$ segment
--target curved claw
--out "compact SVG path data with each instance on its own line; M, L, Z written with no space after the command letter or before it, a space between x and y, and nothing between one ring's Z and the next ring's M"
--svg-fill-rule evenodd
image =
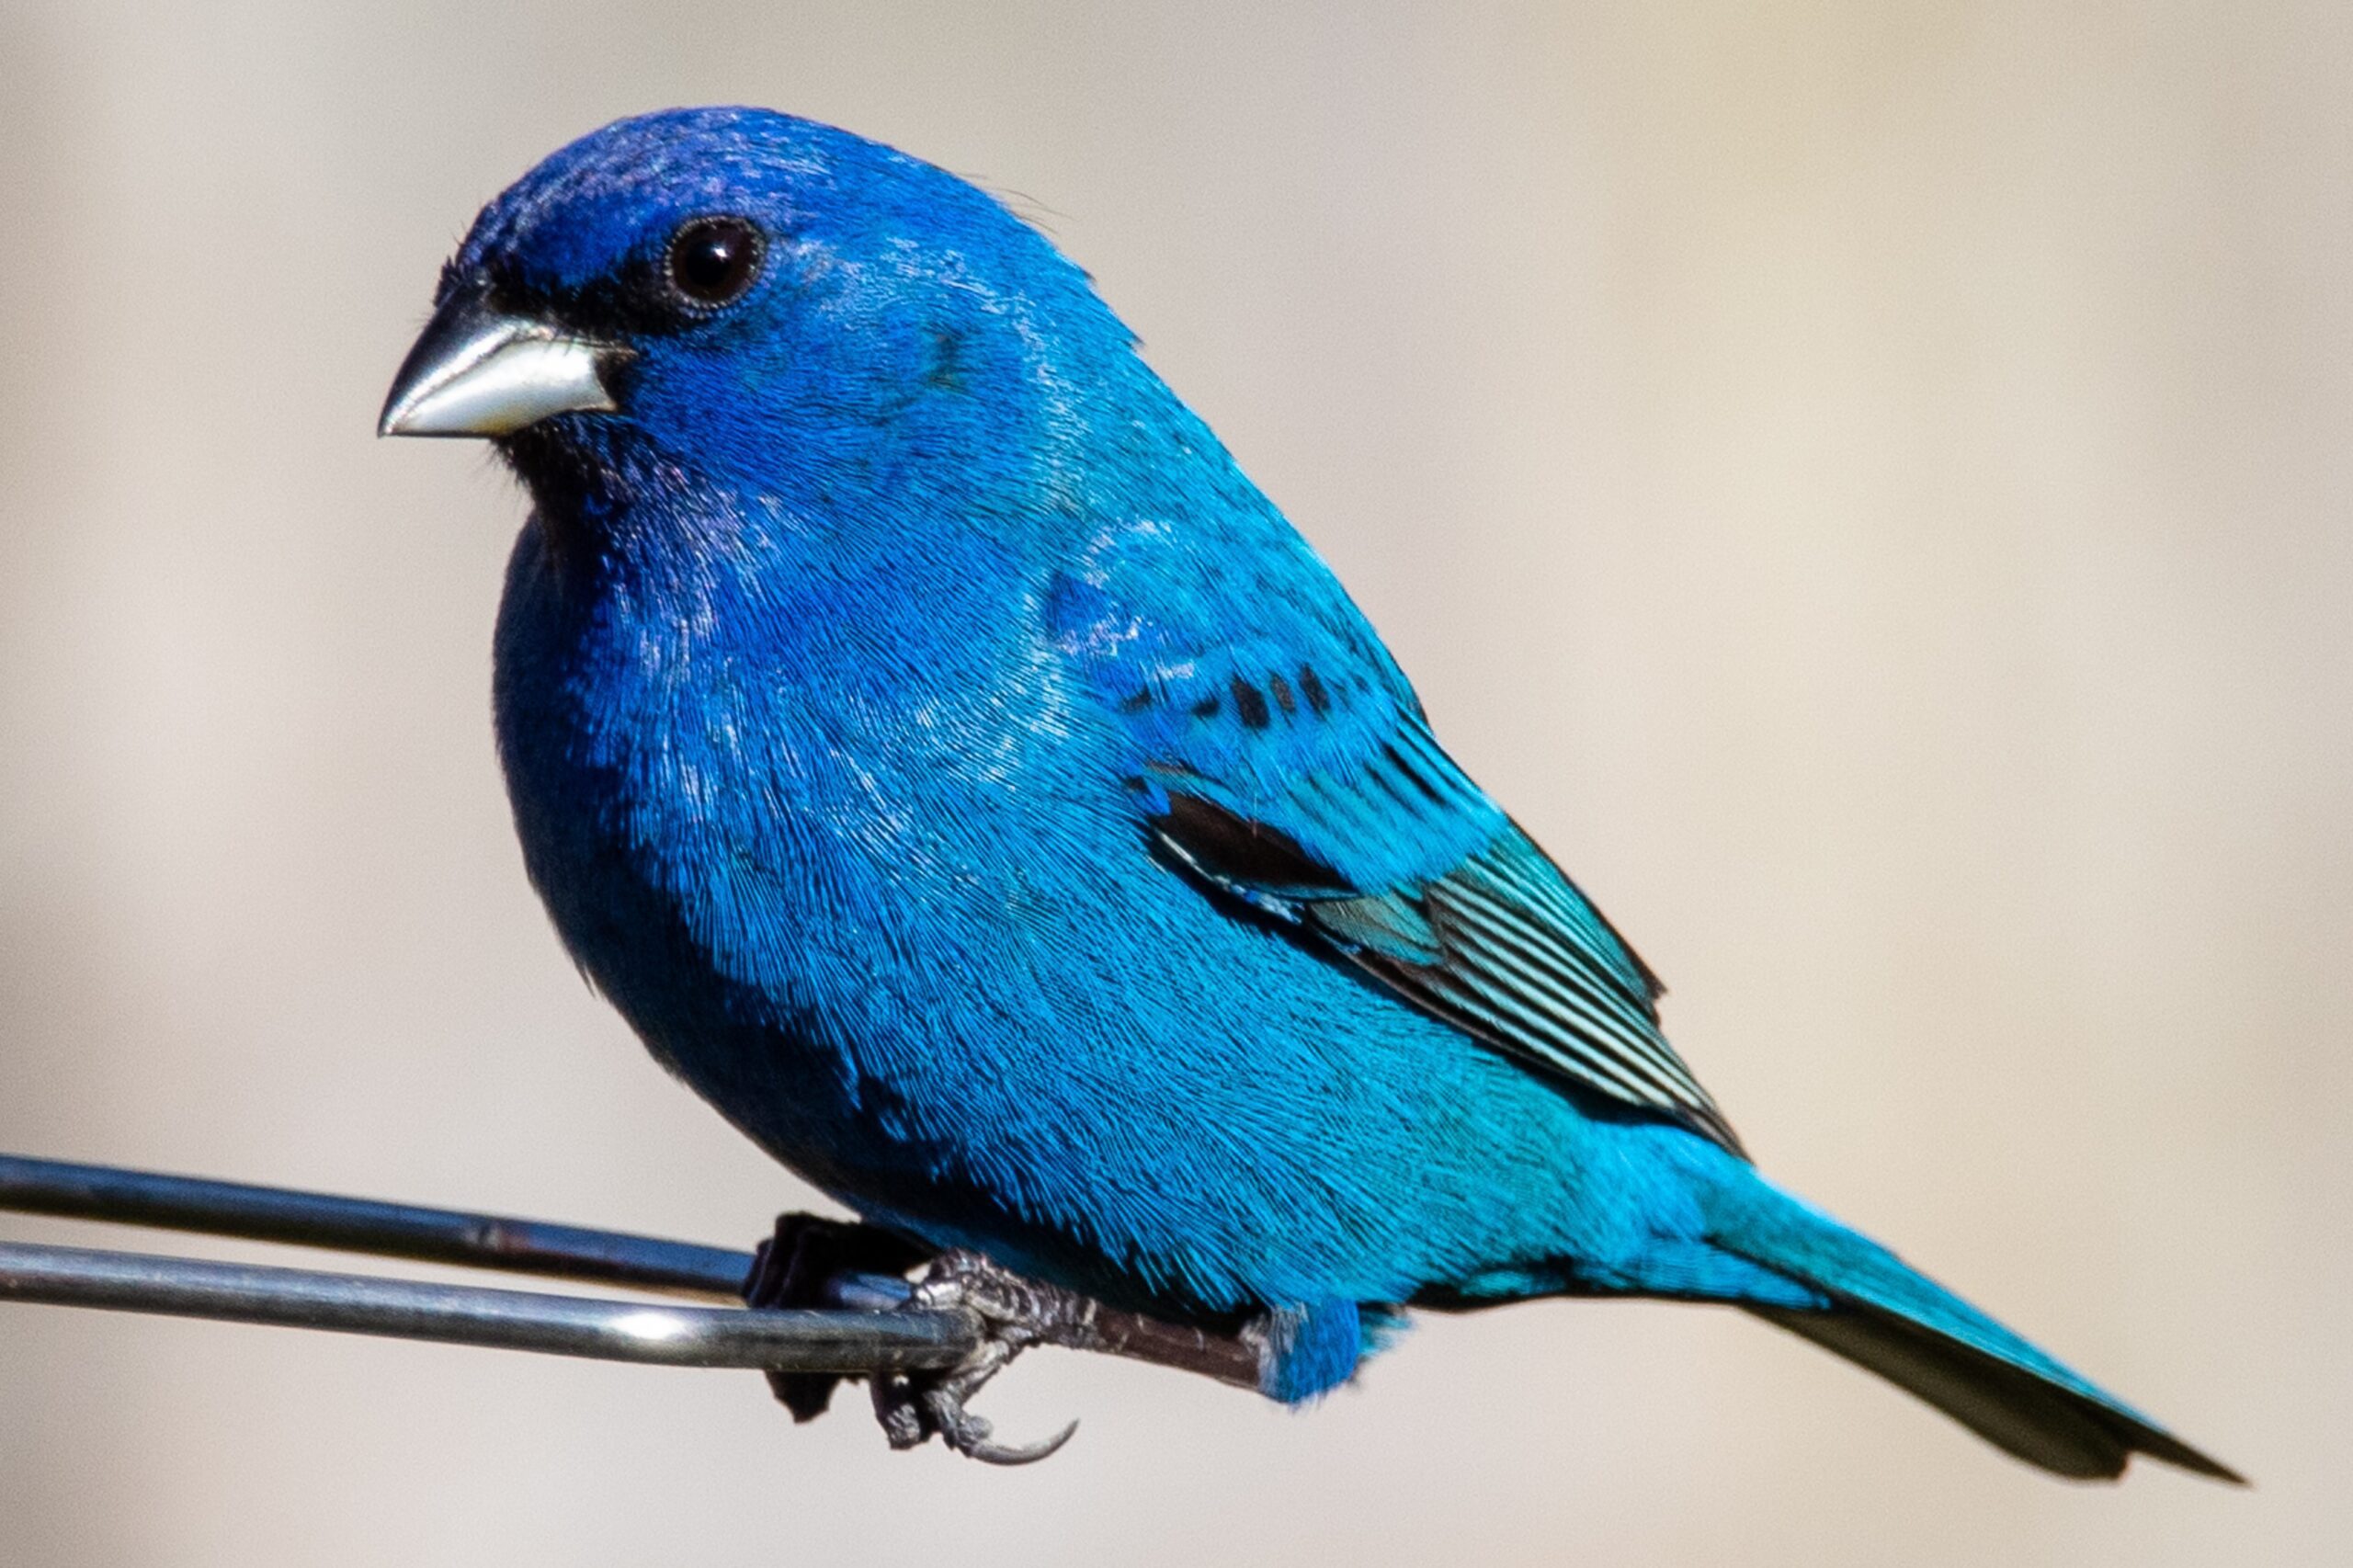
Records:
M875 1412L892 1449L916 1448L936 1434L949 1449L972 1459L997 1466L1025 1466L1047 1459L1065 1446L1079 1426L1074 1419L1059 1432L1035 1444L1017 1445L996 1440L990 1421L967 1410L967 1403L1026 1346L1041 1343L1086 1343L1071 1335L1092 1333L1097 1307L1085 1298L1019 1277L975 1253L953 1251L941 1256L914 1290L908 1303L933 1309L960 1308L979 1317L987 1332L981 1344L959 1365L943 1372L881 1374L871 1381Z
M967 1410L965 1401L986 1379L987 1371L977 1368L927 1385L902 1375L875 1378L872 1384L875 1413L892 1449L904 1451L920 1446L935 1435L951 1450L982 1462L1002 1466L1020 1466L1037 1462L1059 1451L1075 1433L1079 1424L1075 1419L1050 1437L1033 1444L1018 1445L997 1441L990 1421Z
M1079 1426L1075 1419L1049 1438L1029 1445L1005 1443L995 1438L992 1422L967 1410L964 1401L970 1391L949 1384L924 1390L918 1396L921 1426L938 1435L948 1448L969 1458L989 1464L1010 1467L1030 1464L1051 1456L1067 1443Z
M968 1441L960 1441L953 1433L942 1432L950 1446L972 1460L997 1466L1015 1467L1031 1464L1051 1457L1067 1443L1078 1428L1079 1422L1074 1419L1051 1437L1029 1445L1002 1444L987 1435L987 1423L972 1418L982 1430Z

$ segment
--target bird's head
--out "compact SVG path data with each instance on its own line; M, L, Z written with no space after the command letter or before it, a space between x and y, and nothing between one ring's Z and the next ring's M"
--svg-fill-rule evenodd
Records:
M808 516L857 508L886 492L902 509L926 491L949 491L963 512L1052 505L1057 449L1074 446L1103 406L1148 381L1125 330L1049 242L988 195L946 171L840 131L766 110L710 108L665 111L613 123L555 153L485 208L442 275L434 315L401 369L381 415L381 433L492 437L541 501L616 513L652 486L691 488Z

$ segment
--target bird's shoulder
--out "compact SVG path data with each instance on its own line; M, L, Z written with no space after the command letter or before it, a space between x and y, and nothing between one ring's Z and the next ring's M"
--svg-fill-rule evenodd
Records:
M1589 900L1439 744L1409 684L1338 585L1297 539L1262 536L1238 551L1230 534L1204 540L1145 522L1111 534L1054 581L1046 599L1049 631L1119 743L1119 771L1146 847L1218 896L1297 931L1312 946L1541 1074L1670 1119L1736 1149L1722 1114L1659 1032L1656 978Z

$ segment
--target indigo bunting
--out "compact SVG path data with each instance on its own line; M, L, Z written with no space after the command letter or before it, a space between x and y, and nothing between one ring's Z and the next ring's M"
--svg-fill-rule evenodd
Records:
M2114 1477L2136 1451L2217 1478L2232 1472L1753 1168L1725 1116L1659 1031L1659 982L1597 907L1440 746L1405 676L1325 566L1159 377L1083 272L988 194L935 166L841 131L765 110L706 108L623 119L558 151L487 206L440 277L435 312L387 401L384 433L488 437L530 494L494 633L496 738L529 874L571 955L662 1062L757 1143L901 1244L972 1252L1013 1274L1180 1323L1251 1327L1270 1396L1301 1403L1345 1382L1414 1308L1461 1311L1551 1295L1635 1295L1732 1304L1861 1364L2030 1463L2070 1477Z

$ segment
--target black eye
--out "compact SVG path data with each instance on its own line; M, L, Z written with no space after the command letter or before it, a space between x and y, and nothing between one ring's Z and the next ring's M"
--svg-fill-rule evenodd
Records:
M758 275L766 244L759 229L747 220L731 216L697 217L682 225L673 237L667 252L666 273L671 287L691 302L707 307L725 306L743 296Z

